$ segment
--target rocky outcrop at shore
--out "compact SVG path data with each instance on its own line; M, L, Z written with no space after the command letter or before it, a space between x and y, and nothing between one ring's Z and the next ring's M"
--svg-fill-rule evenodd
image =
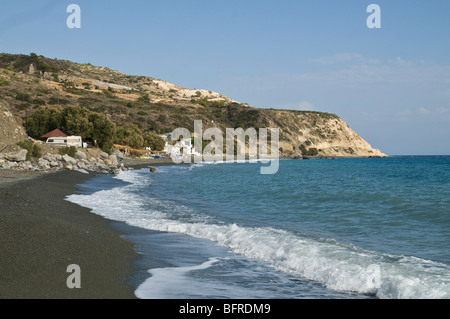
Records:
M74 158L68 155L52 154L46 154L38 159L26 160L27 151L22 149L17 153L23 154L20 158L17 156L9 157L5 157L5 153L0 153L0 168L4 169L8 169L28 171L38 171L49 172L63 170L77 171L88 174L90 172L95 172L107 174L117 174L119 171L119 161L115 155L109 155L104 152L99 152L97 157L90 156L89 152L78 150ZM24 156L22 151L25 151Z

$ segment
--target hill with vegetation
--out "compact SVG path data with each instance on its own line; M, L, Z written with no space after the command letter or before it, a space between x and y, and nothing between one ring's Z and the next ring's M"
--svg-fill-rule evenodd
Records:
M335 114L309 111L298 111L256 108L236 101L219 93L206 90L191 89L180 87L162 80L144 76L128 75L108 68L48 58L31 53L30 55L17 55L2 53L0 57L0 102L5 104L31 137L37 138L57 127L70 135L81 135L86 138L98 141L100 146L106 151L114 143L127 145L137 148L150 146L157 150L163 145L158 135L169 132L178 127L186 128L193 132L194 120L203 120L203 129L218 127L223 131L227 128L280 128L280 150L282 156L385 156L381 151L374 149Z

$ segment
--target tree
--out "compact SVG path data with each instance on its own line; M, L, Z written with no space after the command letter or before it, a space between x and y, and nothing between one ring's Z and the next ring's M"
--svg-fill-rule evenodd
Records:
M129 146L133 148L142 148L144 145L144 139L142 136L142 132L137 125L133 124L134 123L130 123L125 125L117 127L114 138L114 143Z
M152 150L161 151L163 150L165 146L165 142L160 136L153 132L149 131L148 131L143 134L144 142L145 146L150 147Z
M92 125L92 133L90 137L92 140L96 140L100 148L104 150L108 150L112 147L114 136L116 129L116 125L108 118L102 114L93 112L89 116L88 120Z
M35 138L39 138L43 135L57 128L60 128L62 120L62 109L59 107L41 107L29 116L27 122L27 131L28 135Z
M71 135L81 136L85 138L91 137L93 130L93 124L89 120L90 111L84 108L77 106L70 106L63 109L61 116L62 119L61 124L61 128L66 134Z

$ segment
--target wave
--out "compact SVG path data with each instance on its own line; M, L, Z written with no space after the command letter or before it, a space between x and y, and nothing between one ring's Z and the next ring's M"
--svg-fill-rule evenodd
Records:
M183 295L190 294L195 290L195 286L198 285L198 290L204 289L204 283L198 283L197 281L191 280L185 275L188 273L194 271L207 269L219 261L219 258L210 258L209 260L200 265L187 267L172 267L152 269L148 271L152 276L148 279L137 288L135 292L136 297L143 299L154 299L167 298L174 295L173 287L177 287L175 294L178 297L183 298Z
M450 298L450 269L448 265L410 256L390 255L368 250L349 244L330 239L319 239L304 237L289 231L267 227L246 227L235 224L222 224L200 216L187 208L170 202L144 196L140 192L136 192L143 184L148 183L138 171L120 173L116 178L126 181L131 185L96 192L91 195L73 195L66 197L70 201L91 209L95 213L110 219L126 222L130 225L153 230L186 234L194 237L206 239L228 248L235 253L254 259L267 262L277 270L318 282L331 289L371 295L381 298L404 299L408 298L415 299L427 298L434 299Z

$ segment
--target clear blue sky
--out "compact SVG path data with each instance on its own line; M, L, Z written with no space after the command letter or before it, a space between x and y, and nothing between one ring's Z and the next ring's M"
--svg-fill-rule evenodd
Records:
M109 67L128 74L152 76L184 87L213 90L255 107L301 109L336 113L373 146L391 155L410 154L450 154L450 1L446 0L372 0L368 1L358 0L239 0L151 0L111 1L15 0L0 3L0 52L28 54L32 52L49 57ZM81 29L68 29L66 8L71 2L81 6ZM365 23L369 14L366 9L372 2L381 6L381 29L369 29Z

